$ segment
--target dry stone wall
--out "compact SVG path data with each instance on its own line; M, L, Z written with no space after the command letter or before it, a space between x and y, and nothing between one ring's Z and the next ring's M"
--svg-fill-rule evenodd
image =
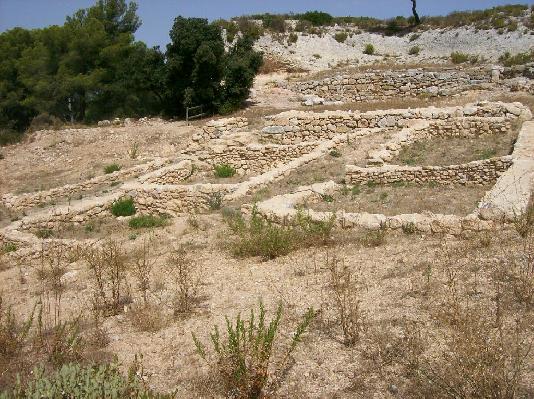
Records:
M308 142L294 145L279 145L273 144L263 145L259 144L239 145L240 144L219 146L215 145L207 147L203 152L197 154L199 160L203 161L211 165L217 165L226 164L231 166L236 169L237 173L242 175L263 173L270 169L281 165L311 152L319 145L319 142Z
M531 117L529 109L519 103L482 102L461 107L433 108L435 107L398 110L373 111L362 113L347 111L327 111L319 113L308 111L290 111L266 117L267 122L269 125L262 130L262 136L270 141L285 144L330 139L337 134L341 134L364 128L391 129L400 129L411 126L417 120L438 121L449 121L456 118L458 124L449 124L448 129L460 132L466 127L473 130L480 126L484 128L484 122L475 118L498 118L515 119L519 117L527 119ZM496 126L504 121L496 120L492 123ZM457 118L470 118L462 121ZM461 126L465 123L469 126Z
M390 98L414 97L419 95L444 96L449 95L463 91L476 84L487 83L491 82L491 71L482 69L466 72L455 69L446 71L434 72L425 71L421 69L400 71L376 71L331 77L319 80L304 82L296 82L291 86L294 91L303 95L315 95L330 101L358 102L382 100Z
M351 185L372 182L379 184L389 184L397 182L410 182L418 184L433 182L440 184L484 185L494 181L505 171L511 166L512 162L511 156L505 157L476 161L460 165L440 166L408 166L386 165L379 167L367 167L363 168L351 165L346 165L346 177L345 182Z
M210 121L204 126L200 135L195 136L195 140L199 141L202 140L210 140L219 138L226 134L242 131L247 128L249 124L247 118L241 117L235 117L231 118L227 118L215 120Z
M18 195L10 194L6 194L2 196L1 201L6 208L19 211L41 206L46 203L49 204L62 199L73 198L82 194L88 192L131 178L159 169L171 161L167 159L161 159L149 163L118 171L109 174L98 176L78 184L71 184L43 191Z

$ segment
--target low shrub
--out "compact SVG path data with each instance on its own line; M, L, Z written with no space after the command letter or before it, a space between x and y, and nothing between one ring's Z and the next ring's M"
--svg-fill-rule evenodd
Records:
M339 43L343 43L347 40L348 36L349 35L345 32L337 32L334 37L337 42Z
M285 33L287 28L284 16L280 15L269 14L265 14L263 18L263 26L264 28L277 33Z
M402 225L402 230L405 234L410 235L414 234L417 230L415 225L413 222L411 222L407 223Z
M298 38L298 34L294 33L290 33L288 37L288 42L289 44L293 44L297 42L299 37Z
M410 36L409 41L411 42L415 41L420 38L421 35L416 33L415 33Z
M342 156L341 152L340 151L336 149L332 149L329 154L331 156L335 158L338 158Z
M208 200L208 205L210 210L215 211L221 209L223 201L223 195L220 193L216 192L209 195Z
M265 220L253 209L251 220L247 223L239 214L225 219L232 231L237 235L237 239L230 243L231 250L236 257L248 257L259 256L266 260L286 255L295 249L330 243L332 231L335 224L335 214L327 221L312 221L310 217L299 211L291 224L277 225Z
M313 26L311 22L306 20L299 20L296 25L295 27L295 31L300 32L305 32L307 31Z
M375 53L375 49L373 45L371 44L367 44L364 49L363 53L369 55L373 55Z
M381 246L386 243L387 230L384 225L380 225L382 226L377 230L370 230L366 232L363 236L360 241L364 246L372 248Z
M9 243L5 243L0 250L0 253L6 253L13 252L17 251L18 248L16 244L11 242L7 242Z
M221 178L228 178L233 176L236 174L236 170L231 165L225 164L221 164L219 165L215 165L214 168L214 173L216 177Z
M88 265L90 271L92 283L94 289L93 308L103 312L104 316L117 315L123 310L125 304L130 302L129 287L126 281L126 276L129 266L126 258L126 254L121 245L115 241L110 240L104 243L101 247L90 248L82 255Z
M110 164L105 166L104 169L104 173L106 174L110 174L117 171L121 170L121 166L117 164L113 163L115 164Z
M409 51L409 55L419 55L419 54L421 50L422 49L418 46L414 46L412 47L411 47Z
M301 21L306 21L310 23L314 26L326 26L331 25L334 21L333 16L327 13L318 11L308 11L308 12L295 16Z
M20 379L12 390L4 392L0 396L7 399L42 398L54 399L71 398L122 398L171 399L173 395L165 395L155 394L146 387L138 367L134 366L129 371L128 376L124 376L120 371L118 364L94 365L83 366L77 363L70 363L47 375L44 367L37 368L32 372L33 379L23 384Z
M259 310L257 315L251 309L250 320L243 320L239 314L233 324L226 316L226 326L227 336L223 339L220 334L219 328L215 325L211 338L214 355L209 356L203 343L192 333L193 340L198 354L208 365L216 371L223 385L227 397L240 398L263 398L266 389L276 376L276 372L282 374L287 371L290 358L315 315L314 311L310 308L296 328L288 348L281 357L281 363L274 366L275 373L273 377L271 362L275 345L277 333L283 310L282 305L280 304L273 319L267 325L265 308L260 301Z
M116 201L112 204L111 211L113 215L117 217L120 216L130 216L135 214L136 210L133 199L130 197L126 197L128 198L123 198Z
M510 52L505 53L498 59L504 66L509 67L516 65L523 65L534 61L534 50L529 52L519 53L512 56Z
M0 146L3 146L13 144L20 142L23 138L24 137L23 133L18 132L12 129L0 128Z
M469 61L470 57L469 55L464 53L458 52L452 52L450 58L451 56L451 61L455 64L460 64Z
M152 215L142 215L131 218L128 222L129 227L133 229L148 228L163 227L168 224L168 217Z

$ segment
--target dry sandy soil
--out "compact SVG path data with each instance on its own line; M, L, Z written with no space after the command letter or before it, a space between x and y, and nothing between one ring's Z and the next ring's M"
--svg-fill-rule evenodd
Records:
M519 353L523 353L534 336L534 296L521 299L514 260L525 254L533 255L533 235L521 239L513 228L498 233L458 237L360 231L334 231L328 243L295 250L288 255L266 261L259 258L237 258L232 253L236 238L224 220L225 209L203 215L185 215L170 220L167 226L150 230L129 228L126 220L110 220L89 228L62 231L59 237L105 239L119 241L128 259L127 283L122 289L132 299L119 314L104 318L99 326L107 338L104 345L88 346L88 359L101 359L116 355L125 370L140 353L148 385L160 391L177 393L176 397L224 397L212 371L197 355L191 333L207 343L214 324L223 327L225 316L247 315L262 300L271 317L278 303L283 303L284 311L271 368L274 373L297 323L310 306L317 315L293 356L294 364L280 380L273 398L349 398L444 397L415 377L432 364L438 382L459 383L463 373L453 356L492 364L489 358L480 359L480 354L511 347L522 339ZM124 167L162 157L176 157L187 145L189 137L199 128L178 123L161 123L152 126L97 128L69 131L50 131L34 134L27 142L1 150L6 158L0 161L0 193L31 191L80 181L102 173L103 165L117 162ZM349 193L319 207L340 207L394 213L425 210L467 214L488 187L387 187L363 188L356 197ZM0 264L0 292L21 320L28 316L39 299L50 305L47 321L51 323L56 303L44 271L46 262ZM312 163L233 206L287 192L299 186L329 179L341 180L345 163L363 164L368 150L382 142L383 136L365 137L339 149L342 157L329 156ZM66 321L81 314L86 320L82 331L88 335L94 328L91 309L95 281L85 260L64 260L62 273L61 318ZM344 343L332 264L346 265L353 279L349 293L357 305L359 338L353 346ZM283 76L260 77L256 89L255 104L242 113L247 116L259 116L299 106L294 97L268 83ZM174 248L184 248L192 266L190 281L197 291L190 311L176 314L175 298L179 290L179 276L169 257ZM149 242L151 263L146 310L134 266L139 249ZM517 384L524 398L534 397L534 356L530 352L522 366L522 382ZM471 92L439 102L455 104L500 96L485 92ZM492 338L482 339L494 325L502 326L501 347ZM4 373L6 366L1 360L0 389L12 381L13 373ZM140 143L140 157L134 161L127 154L133 141ZM365 109L390 107L388 103L358 105ZM426 160L441 156L427 145ZM521 322L518 336L512 333L515 319ZM508 100L522 99L521 95L506 95ZM488 137L482 147L490 146L492 137Z

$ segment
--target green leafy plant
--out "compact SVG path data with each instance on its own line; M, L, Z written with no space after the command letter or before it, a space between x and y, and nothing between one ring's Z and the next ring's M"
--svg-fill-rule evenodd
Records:
M405 234L410 235L414 234L417 230L415 225L413 222L409 222L402 225L402 230Z
M452 52L450 57L452 62L455 64L459 64L468 62L470 58L471 57L467 54L459 52Z
M337 32L334 37L337 42L339 43L343 43L347 40L348 36L349 35L345 32Z
M148 228L163 227L168 224L168 217L163 216L149 215L142 215L131 218L128 222L129 227L133 229Z
M6 253L13 252L17 251L18 247L15 243L9 242L3 245L0 251L2 253Z
M102 365L92 365L84 366L77 363L64 364L60 369L48 374L44 367L34 369L31 380L24 383L19 380L13 390L0 394L0 397L7 399L42 398L54 399L75 398L121 398L170 399L174 395L162 395L154 393L146 387L140 375L138 365L130 368L128 375L124 376L119 369L119 365L115 363Z
M260 301L258 315L252 309L249 320L243 320L239 314L233 324L226 316L226 328L227 336L222 338L217 325L211 334L211 340L215 359L208 355L205 345L192 333L193 340L198 354L209 365L216 370L224 386L225 392L229 397L254 399L263 397L266 388L273 377L270 373L270 365L283 309L281 303L277 309L274 317L267 325L266 312L262 302ZM275 366L275 371L282 372L286 369L291 356L302 338L315 314L311 307L305 314L303 319L297 326L290 343L283 356L281 362Z
M230 228L236 235L236 239L229 242L230 248L234 255L238 257L244 257L259 256L266 260L286 255L298 248L328 244L335 224L335 215L324 221L314 221L301 211L297 212L295 219L290 223L279 225L264 220L257 212L254 207L249 223L240 215L234 215L225 219Z
M131 197L127 197L118 200L113 203L111 209L112 214L117 217L120 216L130 216L135 214L136 210L133 199Z
M364 54L371 55L375 54L375 47L371 44L367 44L364 49Z
M236 170L231 165L225 164L221 164L219 165L215 165L214 168L214 173L216 177L221 178L228 178L233 176L236 174Z
M421 50L422 49L418 46L414 46L412 47L411 47L409 51L409 55L419 55L419 54Z
M223 201L223 197L222 193L213 193L209 195L208 199L208 203L209 209L213 211L221 209Z
M110 174L115 172L121 170L122 167L120 165L113 163L115 164L110 164L105 166L104 169L105 174Z
M329 153L329 155L335 158L338 158L342 156L341 152L340 151L336 149L332 149Z

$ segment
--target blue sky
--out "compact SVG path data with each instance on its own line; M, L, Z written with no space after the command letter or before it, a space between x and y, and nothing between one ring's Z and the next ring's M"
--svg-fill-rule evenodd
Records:
M143 25L136 34L137 39L145 41L149 45L165 45L168 41L168 34L174 18L179 15L201 17L210 19L225 18L246 14L266 12L276 13L283 12L299 12L316 9L328 12L334 15L359 15L385 18L400 15L410 15L412 3L408 0L234 0L138 0L139 12ZM63 23L66 15L70 15L78 9L87 7L93 4L94 0L0 0L0 32L19 26L27 28L34 28ZM503 4L516 3L512 0L418 0L418 7L420 15L431 15L446 14L454 10L477 9L490 7ZM534 4L530 1L516 1L525 4Z

